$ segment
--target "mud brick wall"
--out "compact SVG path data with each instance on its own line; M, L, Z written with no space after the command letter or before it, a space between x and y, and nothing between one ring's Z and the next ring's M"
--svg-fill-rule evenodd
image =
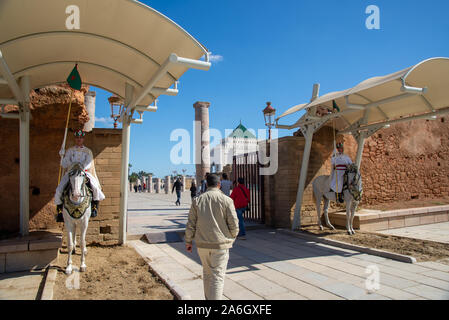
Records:
M366 139L361 168L364 190L361 205L385 203L390 203L415 199L437 199L449 197L449 118L439 117L436 121L424 120L419 120L393 125L389 128L380 130L370 138ZM266 224L270 226L290 228L293 220L301 164L305 140L301 135L286 137L278 139L279 153L279 160L278 172L274 175L264 177L264 200L266 219ZM301 224L307 224L316 223L317 219L311 184L312 180L318 176L330 174L330 162L333 146L333 138L332 127L325 126L314 135L301 213ZM336 142L345 141L345 152L355 161L357 146L355 139L350 135L337 135Z
M64 133L64 129L54 128L37 127L32 124L30 130L30 231L37 230L63 230L63 224L55 223L55 216L54 193L57 186L60 158L58 153ZM97 174L106 198L100 205L100 210L98 216L90 221L87 239L88 243L110 244L118 241L118 219L120 192L121 134L121 130L113 129L95 129L90 133L86 134L85 145L92 150ZM17 120L9 119L2 119L0 130L0 152L1 156L0 167L0 231L10 233L19 232L19 200L20 196L19 165L19 129ZM73 135L69 133L67 141L67 148L74 145Z

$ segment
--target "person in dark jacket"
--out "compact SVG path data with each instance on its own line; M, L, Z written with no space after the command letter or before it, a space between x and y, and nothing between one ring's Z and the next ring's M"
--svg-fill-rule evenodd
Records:
M182 187L183 185L180 178L177 178L176 182L174 184L172 190L172 194L176 188L177 201L174 203L178 206L180 205L181 193Z
M245 240L246 238L246 234L244 222L243 213L245 212L250 200L250 194L249 190L245 187L244 182L244 178L240 177L238 179L238 185L233 189L230 197L233 199L239 221L239 230L238 239Z
M195 198L197 194L197 189L195 180L193 180L191 186L190 191L191 193L191 195L192 201L194 197Z

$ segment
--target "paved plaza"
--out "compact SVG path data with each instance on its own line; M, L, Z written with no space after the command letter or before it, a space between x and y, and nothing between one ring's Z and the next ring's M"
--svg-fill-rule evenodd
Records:
M0 274L0 300L35 300L39 298L42 284L42 280L44 276L45 270L36 270L32 271L20 272Z
M377 231L380 233L399 236L440 242L449 244L449 222L442 222L444 223L439 223L408 227L387 230L381 231Z
M358 299L449 299L449 265L433 262L411 264L318 243L283 234L274 229L264 228L247 231L247 240L237 240L231 250L224 290L224 299L299 299ZM151 244L141 240L135 240L128 242L142 255L149 259L154 268L163 272L170 282L179 288L192 299L203 299L202 269L195 247L192 254L187 252L183 242ZM182 230L186 223L190 199L183 195L182 206L177 208L174 204L175 196L161 194L148 194L130 193L129 198L129 223L128 230L152 232ZM373 287L373 274L378 270L379 288ZM160 225L152 225L158 221Z

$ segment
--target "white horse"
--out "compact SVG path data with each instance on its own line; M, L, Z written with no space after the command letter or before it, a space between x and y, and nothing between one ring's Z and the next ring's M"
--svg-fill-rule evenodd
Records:
M353 220L356 209L361 199L362 193L362 179L355 164L351 164L345 172L343 191L344 198L346 205L346 229L348 234L351 235L355 234L353 227ZM313 196L316 202L316 208L320 230L324 230L321 221L321 200L324 199L324 212L325 222L328 227L335 230L334 226L329 222L328 211L330 201L337 201L335 192L330 191L330 176L319 176L312 182L313 190Z
M81 259L80 271L82 272L86 271L85 256L87 253L85 237L87 232L89 219L91 215L91 209L92 193L87 184L88 179L81 165L76 162L69 170L69 183L65 189L63 195L63 211L64 223L67 230L68 252L68 259L65 273L69 276L72 272L72 254L75 253L76 243L76 228L78 227L81 232L80 237Z

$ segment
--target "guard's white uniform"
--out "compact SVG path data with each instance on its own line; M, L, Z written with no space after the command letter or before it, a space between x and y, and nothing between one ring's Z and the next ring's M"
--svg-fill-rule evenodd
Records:
M75 146L69 149L68 149L64 157L61 161L61 166L66 169L75 163L80 163L83 167L90 181L92 187L93 195L93 200L98 201L104 200L105 196L101 190L100 184L96 177L90 172L86 171L93 168L93 157L92 153L90 149L86 147L79 147ZM65 187L69 181L68 172L62 177L61 181L56 190L55 197L55 201L54 199L56 205L62 204L62 194Z
M332 157L331 162L332 167L331 182L331 189L335 192L341 193L342 192L343 184L343 177L347 166L353 163L349 156L345 154L341 153L338 153ZM334 170L334 165L336 168L336 170ZM337 190L337 185L338 185L338 189ZM336 176L337 174L337 178L336 180ZM338 180L338 184L337 183Z

